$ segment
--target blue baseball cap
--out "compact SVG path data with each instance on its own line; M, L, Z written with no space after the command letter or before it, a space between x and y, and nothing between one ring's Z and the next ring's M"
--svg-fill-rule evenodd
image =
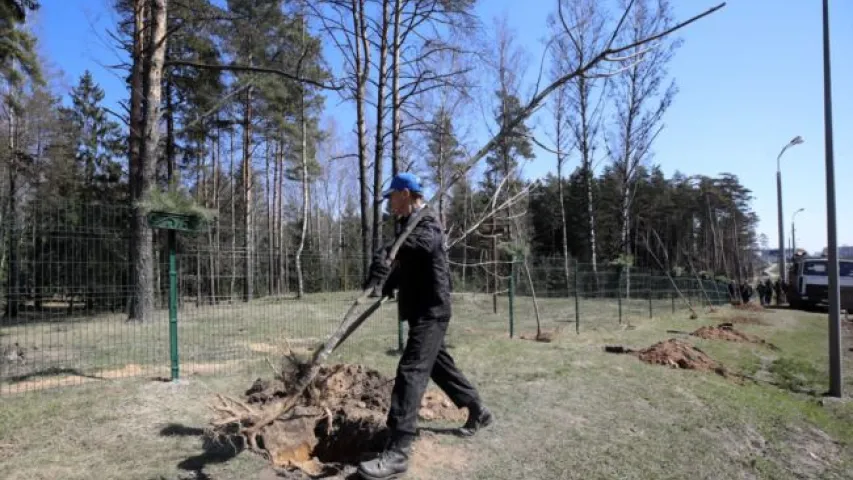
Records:
M411 173L405 172L397 175L392 179L390 188L383 193L383 198L388 199L394 191L399 191L408 190L413 193L419 194L423 195L423 192L420 180L417 176Z

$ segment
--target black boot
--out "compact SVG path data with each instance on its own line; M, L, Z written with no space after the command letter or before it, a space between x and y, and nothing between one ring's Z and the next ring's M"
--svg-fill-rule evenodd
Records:
M383 452L375 459L361 463L357 470L358 475L363 479L370 480L384 480L397 479L403 476L408 469L408 462L412 444L414 439L414 435L404 434L394 434Z
M487 408L478 402L468 406L469 414L466 423L459 430L460 435L467 437L470 437L476 434L479 430L491 425L494 421L494 416Z

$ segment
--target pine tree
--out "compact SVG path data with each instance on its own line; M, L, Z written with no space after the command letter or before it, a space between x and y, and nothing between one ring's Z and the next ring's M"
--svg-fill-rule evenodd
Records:
M74 139L74 154L77 166L76 171L78 178L78 192L75 200L86 202L97 200L108 202L122 200L119 189L122 173L119 158L123 152L123 140L120 126L108 117L107 109L102 104L105 95L103 90L94 80L88 69L81 77L77 86L72 89L70 95L71 107L62 109L62 115L67 120Z
M38 83L42 81L41 68L37 58L35 38L26 30L22 26L26 19L27 11L37 9L40 4L31 0L2 0L0 4L0 54L0 82L6 82L14 88L21 86L27 79Z
M427 165L430 170L431 180L438 190L443 190L445 185L456 171L460 163L464 158L464 152L457 138L451 117L448 112L440 108L435 114L428 130L427 145L428 152ZM445 201L446 194L438 198L438 209L440 222L447 229Z
M504 177L516 177L507 182L504 188L504 192L517 191L519 184L517 177L517 170L519 163L519 157L526 159L534 159L534 155L530 138L530 130L525 121L521 122L506 135L501 140L496 147L486 158L487 167L483 184L485 191L490 194L495 191ZM521 107L518 97L512 94L504 94L496 92L500 103L496 113L496 119L499 126L504 129L508 122L520 113ZM501 197L507 196L505 192Z

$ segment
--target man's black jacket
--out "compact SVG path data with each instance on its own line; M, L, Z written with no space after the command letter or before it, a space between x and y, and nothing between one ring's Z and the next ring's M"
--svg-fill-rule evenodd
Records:
M442 226L429 209L420 218L417 225L400 247L385 284L384 292L397 289L398 308L402 320L412 320L422 318L449 319L451 315L451 304L450 300L451 282L447 255L444 249L444 236ZM404 219L402 228L405 228L408 219Z

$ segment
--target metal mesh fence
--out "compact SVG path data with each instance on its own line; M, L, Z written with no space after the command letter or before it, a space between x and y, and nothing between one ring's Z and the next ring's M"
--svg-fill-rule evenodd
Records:
M256 234L250 256L239 229L220 221L206 233L177 235L177 352L171 351L168 304L168 254L164 234L155 231L155 306L146 322L127 321L132 288L130 253L130 210L106 205L26 205L2 222L3 319L0 325L0 395L121 377L169 378L174 359L182 376L198 374L252 373L265 366L265 360L289 348L312 347L334 330L358 293L363 278L362 259L329 242L316 242L301 258L304 296L296 299L298 276L293 248L277 239ZM587 265L555 259L528 259L527 266L519 261L493 265L452 262L454 317L449 335L462 329L492 335L519 335L535 332L537 311L543 328L597 329L614 327L642 317L667 314L683 307L668 277L634 269ZM349 339L342 349L396 349L402 339L394 302L383 308ZM694 304L729 302L726 286L693 278L677 278L678 289Z

